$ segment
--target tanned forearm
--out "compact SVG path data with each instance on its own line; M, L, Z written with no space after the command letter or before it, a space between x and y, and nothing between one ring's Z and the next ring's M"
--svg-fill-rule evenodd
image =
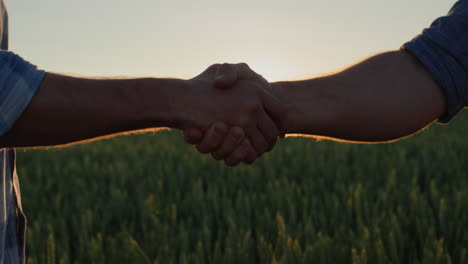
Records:
M286 110L271 93L268 82L260 83L253 80L243 80L236 82L235 87L227 90L215 89L215 82L218 70L224 68L220 63L209 67L197 77L188 80L147 78L137 79L95 79L79 78L47 73L27 108L7 134L0 137L0 147L32 147L64 145L91 140L132 131L151 130L166 127L181 129L194 128L206 130L215 122L222 121L233 126L238 126L246 131L246 135L255 149L254 153L263 153L273 146L279 133L273 120L284 120L283 114ZM240 69L233 68L235 77ZM268 114L264 109L268 108Z
M415 133L443 115L446 101L443 93L428 71L410 54L405 51L395 51L381 54L371 57L338 73L315 79L300 81L272 83L272 85L277 96L287 103L290 109L287 120L287 133L298 134L304 134L347 141L362 142L382 142L394 140Z
M175 115L176 96L182 94L183 81L172 79L154 79L150 78L138 79L94 79L78 78L49 73L46 73L44 79L26 110L8 133L0 138L0 146L5 147L30 147L60 145L83 141L128 131L134 131L147 128L168 127L178 127L177 121L181 119Z

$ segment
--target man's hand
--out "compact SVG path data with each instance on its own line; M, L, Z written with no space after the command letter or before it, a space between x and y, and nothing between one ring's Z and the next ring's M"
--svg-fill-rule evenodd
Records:
M184 138L188 144L196 144L197 150L201 153L211 153L212 157L217 160L223 160L227 166L236 166L242 161L249 164L253 163L258 157L258 155L250 143L250 140L246 137L243 129L233 125L230 129L224 122L218 122L214 124L205 132L199 129L193 128L184 131Z
M252 162L266 151L270 151L274 146L279 135L282 134L278 129L283 129L282 125L284 106L279 115L276 109L271 109L266 106L265 113L272 113L271 116L276 118L275 122L280 125L278 128L270 124L263 126L262 133L269 143L267 148L258 148L258 143L254 152L250 145L250 140L245 137L243 128L236 126L229 127L224 123L219 122L214 124L204 133L201 129L191 128L184 131L184 138L188 143L197 145L197 150L202 153L210 153L217 160L224 160L228 166L234 166L243 161L249 164ZM239 81L244 80L253 81L263 89L266 93L271 95L271 89L269 83L261 76L250 69L245 63L240 64L233 64L213 65L201 75L195 78L209 79L214 77L214 86L218 89L222 89L233 88L234 92L236 88L234 88Z
M9 131L0 138L0 147L22 147L53 146L76 143L144 129L153 131L165 126L180 129L197 128L204 131L217 121L222 121L228 126L236 126L245 132L245 136L237 129L232 130L238 132L233 136L244 138L234 141L248 149L250 144L256 151L238 151L229 159L228 164L235 164L238 156L246 156L252 160L256 158L257 153L263 153L275 143L279 131L274 122L281 119L284 111L283 107L273 95L259 83L252 80L238 81L232 89L225 90L215 89L215 83L220 82L223 86L223 79L215 80L218 65L212 67L192 80L149 78L123 79L96 79L80 78L50 73L46 73L41 84L27 108ZM219 157L227 158L225 147L220 145Z

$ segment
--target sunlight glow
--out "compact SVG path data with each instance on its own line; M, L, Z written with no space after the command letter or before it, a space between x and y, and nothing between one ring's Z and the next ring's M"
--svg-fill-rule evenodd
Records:
M135 0L69 1L52 0L32 1L20 1L6 0L10 16L10 48L29 61L48 71L95 76L169 76L188 78L197 75L213 63L224 62L246 62L254 70L270 81L305 79L326 73L350 64L372 53L398 48L418 34L436 18L446 13L455 1L417 0L374 1L370 0L349 1L301 0L284 1L274 0L240 0L233 3L208 0L194 2L186 1Z
M263 61L261 59L251 58L253 59L247 62L251 69L261 75L270 82L275 82L279 81L292 80L306 79L311 78L313 73L312 69L302 68L298 68L299 64L294 68L288 67L288 66L273 62Z

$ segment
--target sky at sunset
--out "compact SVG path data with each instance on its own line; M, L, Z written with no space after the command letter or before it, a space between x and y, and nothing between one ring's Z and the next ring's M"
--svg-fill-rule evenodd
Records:
M48 71L89 76L144 76L189 78L197 75L210 65L217 62L246 62L255 70L271 81L311 77L341 68L374 53L395 49L418 34L436 18L445 15L456 1L428 0L354 0L281 0L239 0L235 1L195 0L186 1L176 0L81 0L77 1L63 0L5 0L10 16L10 49L29 61Z

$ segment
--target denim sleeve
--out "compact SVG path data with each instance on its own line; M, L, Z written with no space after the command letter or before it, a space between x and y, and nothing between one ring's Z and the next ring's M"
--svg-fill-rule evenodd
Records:
M468 0L461 0L456 3L447 16L439 18L433 22L430 28L424 30L423 33L404 45L403 48L417 57L430 72L444 92L447 100L447 106L445 114L439 120L440 123L446 123L468 104Z
M40 84L44 75L44 71L36 69L37 67L24 60L17 55L11 52L1 50L0 53L0 136L5 134L13 125L28 105Z

